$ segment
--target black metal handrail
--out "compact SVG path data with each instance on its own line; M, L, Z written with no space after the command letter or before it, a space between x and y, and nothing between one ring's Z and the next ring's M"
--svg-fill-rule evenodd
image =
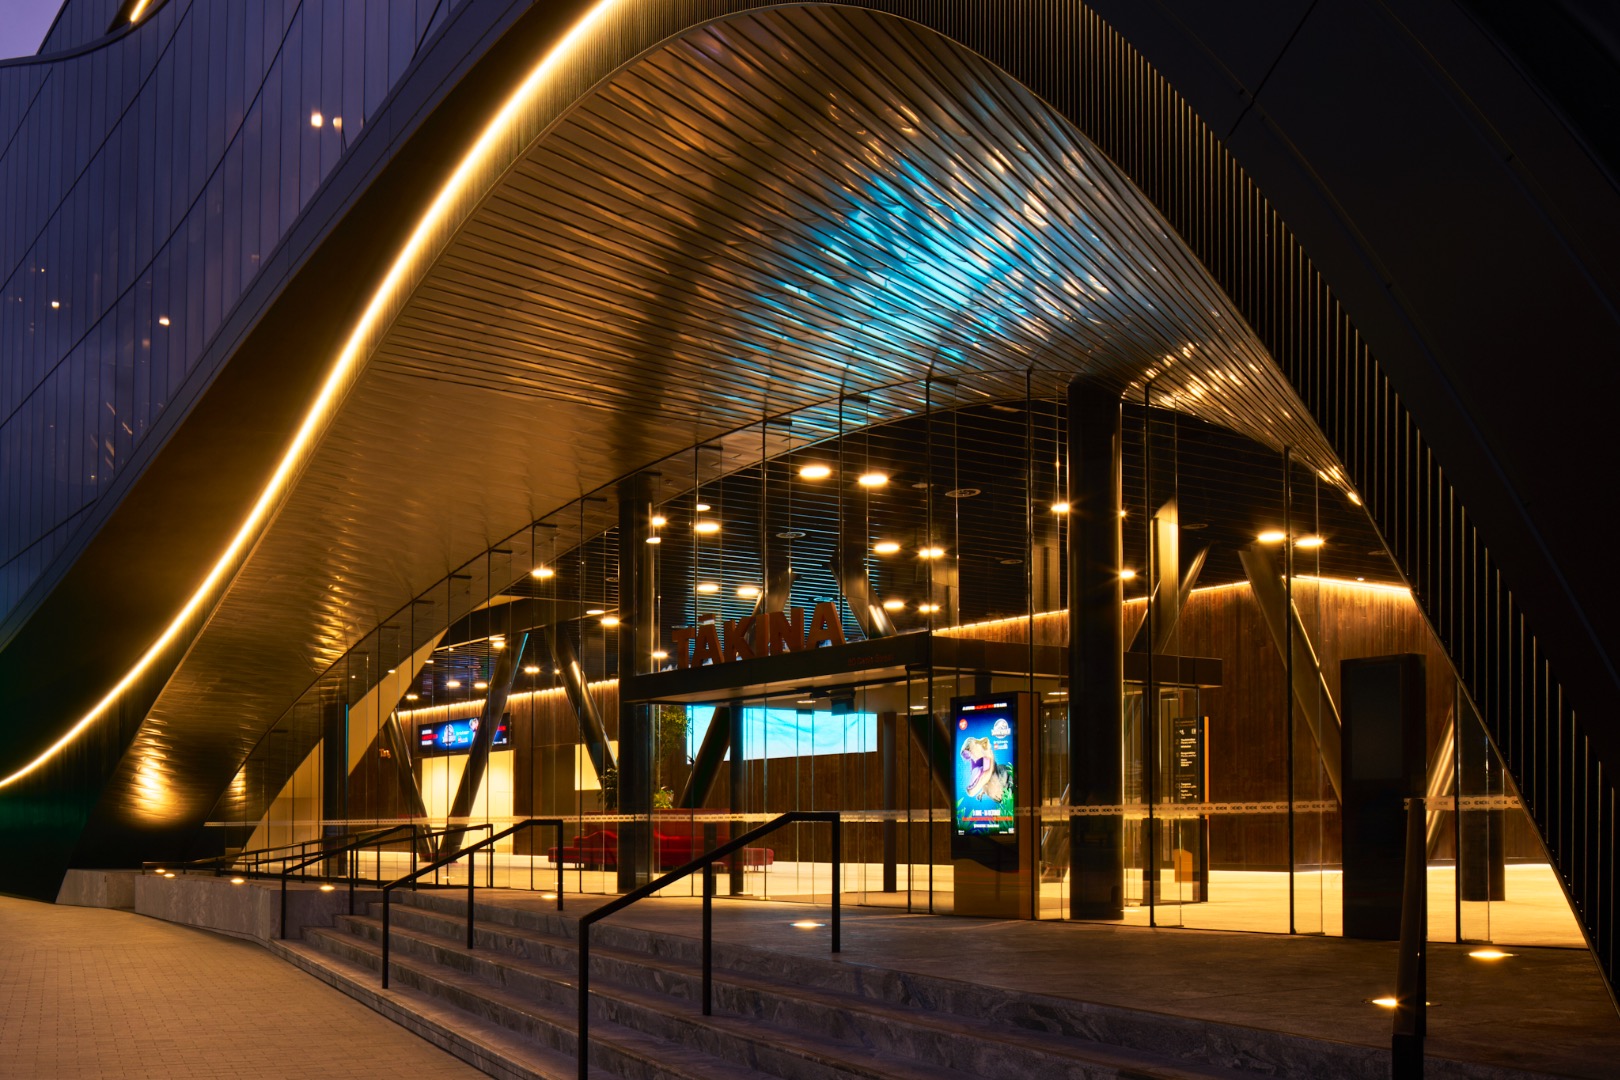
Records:
M287 903L287 883L292 874L310 865L367 847L398 841L404 838L388 836L403 829L409 831L412 844L413 858L417 836L417 826L412 823L406 823L363 835L347 844L324 850L319 854L290 865L284 864L279 874L280 884L280 936L284 941L286 937ZM348 877L350 914L353 914L355 877L353 860L351 858Z
M1409 799L1396 998L1391 1047L1393 1080L1420 1080L1423 1075L1423 1051L1426 1028L1427 844L1425 799L1420 796Z
M473 949L475 940L475 916L474 907L476 872L476 851L489 848L489 874L493 882L494 843L529 827L546 826L557 828L557 847L563 848L565 823L559 818L532 818L515 824L474 844L458 850L383 886L382 893L382 989L389 987L390 921L391 891L403 885L412 884L418 879L466 856L468 860L467 949ZM563 910L564 869L560 851L556 862L557 882L556 888L557 910ZM530 860L531 891L533 887L533 856Z
M703 903L702 976L703 1016L712 1015L712 904L715 864L785 825L807 822L824 822L832 824L831 953L841 952L841 921L840 914L841 818L838 812L797 811L784 814L647 883L581 916L578 923L578 980L577 984L578 1024L577 1060L579 1080L586 1080L588 1073L589 977L589 930L592 925L700 870L704 879Z
M155 867L170 868L184 872L194 869L213 869L217 875L232 864L251 856L255 857L287 851L295 851L301 854L313 846L331 843L335 839L347 839L354 834L345 834L341 837L322 837L283 845L177 862L170 860L149 860L142 863L143 873ZM255 869L243 872L259 873L256 860Z

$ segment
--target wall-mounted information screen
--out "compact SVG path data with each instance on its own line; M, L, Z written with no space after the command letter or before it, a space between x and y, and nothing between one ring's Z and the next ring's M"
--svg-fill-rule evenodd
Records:
M419 726L418 754L425 756L470 752L475 738L479 722L477 717L465 719L444 721ZM504 714L493 736L491 747L498 748L510 745L509 714Z
M958 701L954 709L955 788L954 827L958 836L1013 836L1016 828L1016 704L1011 696L1005 699L990 698Z

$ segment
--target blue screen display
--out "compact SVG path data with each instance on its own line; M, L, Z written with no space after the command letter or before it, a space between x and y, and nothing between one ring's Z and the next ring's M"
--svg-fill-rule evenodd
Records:
M472 748L479 722L478 718L469 718L419 726L418 754L424 755L449 754L468 752ZM493 749L510 745L509 714L503 716L496 730L491 745Z
M772 708L743 708L744 760L835 754L871 753L877 750L877 718L875 713L859 712L836 714L826 710L815 711ZM691 706L688 711L687 750L689 758L695 758L715 713L713 706Z

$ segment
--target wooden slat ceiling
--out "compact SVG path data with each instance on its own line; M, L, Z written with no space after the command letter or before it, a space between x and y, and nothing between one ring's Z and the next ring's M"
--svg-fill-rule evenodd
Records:
M373 357L283 510L149 715L106 798L138 818L199 820L251 750L309 685L360 638L453 567L544 514L637 469L775 414L797 413L807 432L823 425L839 393L871 392L873 423L917 409L928 373L970 381L985 398L1023 398L1028 369L1047 392L1081 371L1136 396L1150 379L1155 400L1273 447L1289 444L1310 468L1332 468L1331 454L1249 328L1176 236L1110 161L1026 90L982 60L906 21L852 10L786 6L711 24L655 50L601 86L527 150L436 264Z

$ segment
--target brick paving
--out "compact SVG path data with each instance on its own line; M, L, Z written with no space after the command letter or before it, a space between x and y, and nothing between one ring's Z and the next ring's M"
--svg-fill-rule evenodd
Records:
M0 896L0 1078L257 1078L474 1078L483 1074L339 992L319 982L253 944L120 911L58 906Z

